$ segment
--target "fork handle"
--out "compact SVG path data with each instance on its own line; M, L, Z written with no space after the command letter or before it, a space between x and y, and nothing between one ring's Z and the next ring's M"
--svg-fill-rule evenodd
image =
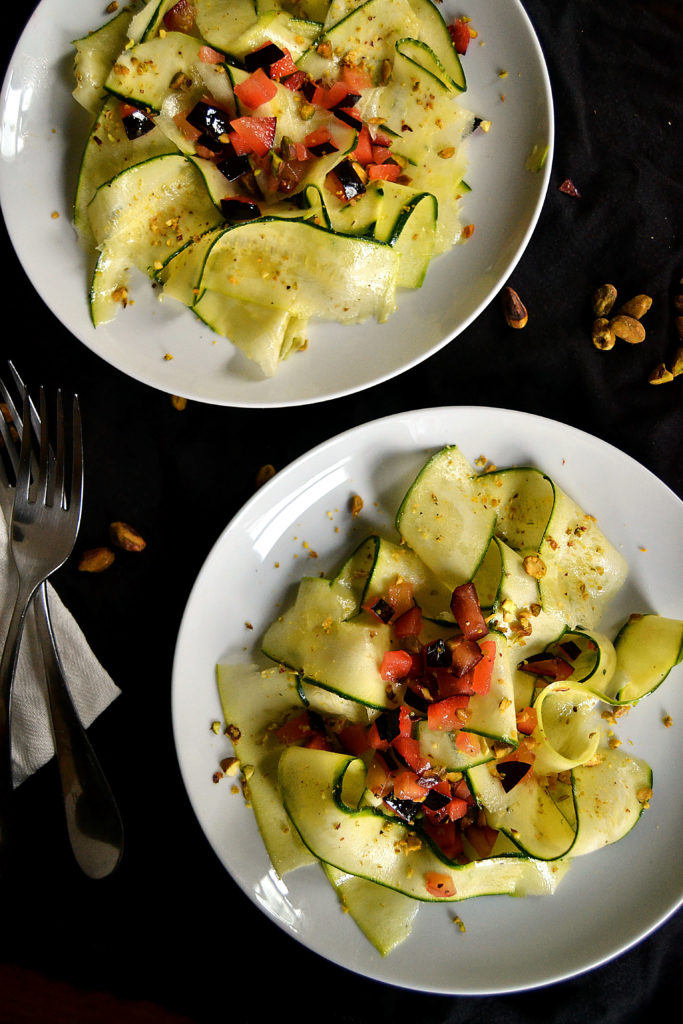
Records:
M30 586L20 581L0 661L0 848L4 868L13 852L12 834L13 777L11 736L11 703L12 687L18 659L20 643L29 603L35 590L35 584Z
M42 584L34 596L33 608L43 657L56 756L62 789L68 834L76 861L85 874L92 878L102 878L110 874L119 863L123 846L123 827L117 804L73 703L55 641L50 618L46 585Z
M0 662L0 755L2 759L0 766L0 794L3 804L10 798L13 789L11 744L11 700L12 688L17 665L20 644L28 606L35 590L35 584L31 587L19 584Z

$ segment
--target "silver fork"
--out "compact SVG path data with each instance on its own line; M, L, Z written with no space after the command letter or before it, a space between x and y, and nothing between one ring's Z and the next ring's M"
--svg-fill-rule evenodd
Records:
M55 453L48 441L45 395L42 390L40 415L36 411L16 370L9 364L23 402L23 416L19 415L10 393L0 379L0 390L15 426L22 436L20 455L7 426L0 416L0 427L16 480L15 501L9 519L10 544L19 578L17 598L0 667L0 733L3 761L0 785L5 810L9 808L12 788L11 761L11 690L26 613L31 602L42 651L52 727L70 841L76 859L83 872L94 879L107 876L117 865L122 854L123 830L118 808L72 701L52 630L45 579L67 560L74 546L80 520L83 484L82 443L78 401L74 398L73 415L74 444L71 495L66 501L63 415L60 395L57 404L57 444ZM33 432L40 435L40 461L37 467L30 447ZM13 491L4 472L0 476L0 485L4 485L5 497ZM6 514L10 503L4 502Z

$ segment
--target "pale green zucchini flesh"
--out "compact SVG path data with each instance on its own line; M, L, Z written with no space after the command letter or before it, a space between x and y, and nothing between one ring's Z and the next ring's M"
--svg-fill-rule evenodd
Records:
M448 446L430 458L409 489L397 513L396 526L401 537L422 559L429 568L443 579L451 590L456 586L472 579L484 558L492 536L496 519L495 512L476 500L474 472L470 463L456 446Z
M249 798L261 835L274 868L281 876L314 860L290 822L282 803L277 775L282 746L272 732L272 722L281 720L294 708L302 708L294 675L273 670L264 672L253 665L234 665L222 664L217 667L218 689L224 715L243 774L248 775Z
M288 747L279 760L279 783L285 806L304 843L320 861L340 871L361 877L424 902L441 901L452 902L487 894L514 894L537 869L534 861L518 856L503 856L464 864L448 863L426 843L417 843L406 848L406 841L412 830L396 819L392 820L362 803L365 767L361 760L327 751L317 751L299 747ZM435 897L428 887L430 873L449 877L452 893L445 897Z

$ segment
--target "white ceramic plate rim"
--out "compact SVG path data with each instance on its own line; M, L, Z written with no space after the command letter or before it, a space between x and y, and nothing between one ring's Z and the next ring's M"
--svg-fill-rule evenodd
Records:
M272 872L250 812L226 784L213 785L210 778L220 758L229 752L224 737L208 737L210 721L222 719L214 681L217 660L258 660L258 638L303 574L329 570L370 531L391 532L398 500L429 451L453 442L474 462L481 454L501 465L538 464L597 521L630 562L629 580L604 621L610 632L633 610L655 610L675 618L683 617L681 536L683 532L683 502L648 470L611 445L562 423L521 412L480 407L446 407L401 413L359 426L323 443L285 468L251 498L223 531L198 576L181 623L174 662L172 692L173 727L181 772L199 822L221 862L254 903L287 933L329 960L358 973L396 986L445 994L495 994L544 986L579 974L615 958L652 932L680 906L679 845L683 818L679 790L681 754L674 733L662 724L667 712L677 721L681 714L683 665L617 727L617 734L653 766L656 795L640 824L620 843L576 862L554 897L527 898L487 897L455 906L467 928L462 936L452 923L453 908L422 906L411 938L382 960L339 907L316 865L278 880ZM363 523L350 519L347 506L352 493L360 493L364 500Z
M550 83L538 40L519 0L473 0L469 9L479 33L464 59L469 86L465 100L472 110L493 121L490 133L471 139L469 180L474 189L466 198L465 221L476 224L472 239L433 262L422 290L401 293L399 311L385 324L340 325L320 322L311 329L309 349L283 364L276 377L264 381L253 364L176 302L160 303L146 280L139 278L131 290L135 301L110 324L94 330L87 306L89 259L78 244L71 220L73 190L89 120L72 98L72 41L104 22L103 9L96 0L41 0L22 34L5 76L0 109L0 200L8 233L22 266L43 301L65 327L93 352L120 371L160 390L208 403L240 407L274 407L307 404L353 393L387 380L423 361L461 333L483 310L515 268L536 226L548 185L555 135ZM525 169L525 161L534 145L550 147L547 162L539 174ZM442 9L448 18L459 12L454 0L445 0Z

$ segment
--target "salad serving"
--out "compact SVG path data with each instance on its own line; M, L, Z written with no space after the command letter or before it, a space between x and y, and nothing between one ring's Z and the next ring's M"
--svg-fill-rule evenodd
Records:
M348 913L383 957L409 936L418 908L425 902L453 903L484 894L552 895L575 859L620 840L635 826L652 797L654 783L649 765L633 750L623 749L612 733L616 720L656 690L683 655L683 621L635 611L611 637L600 630L605 612L626 581L627 564L596 522L538 467L475 468L454 444L434 451L408 489L396 513L397 538L371 534L330 575L302 577L293 602L268 627L258 645L269 664L222 662L217 665L218 689L234 753L229 771L238 771L272 864L279 876L318 863Z
M76 41L74 98L94 116L83 153L74 204L75 226L95 260L89 295L93 325L109 322L128 302L132 270L152 277L162 299L178 300L272 377L282 360L306 346L307 323L316 318L354 324L372 318L383 323L396 309L401 288L420 288L431 260L467 237L461 221L469 136L482 122L459 102L467 84L460 58L471 36L465 20L448 25L432 0L153 0L124 7L99 29Z

